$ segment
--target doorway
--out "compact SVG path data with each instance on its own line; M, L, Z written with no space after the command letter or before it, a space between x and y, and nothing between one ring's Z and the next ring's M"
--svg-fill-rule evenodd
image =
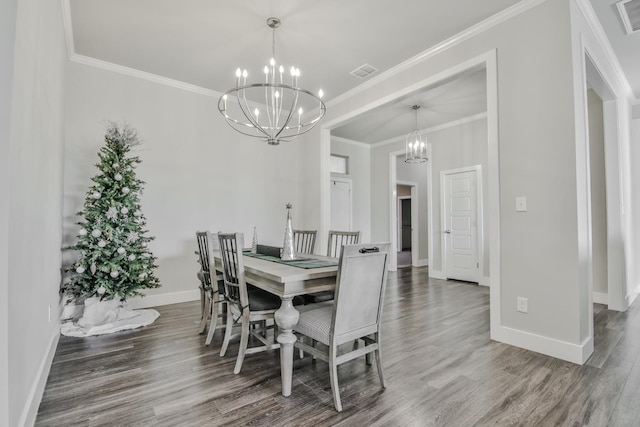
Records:
M416 266L417 262L413 257L417 258L419 245L417 238L414 234L418 225L417 214L417 202L412 198L416 196L416 186L408 184L399 184L396 186L397 198L397 267L402 268Z

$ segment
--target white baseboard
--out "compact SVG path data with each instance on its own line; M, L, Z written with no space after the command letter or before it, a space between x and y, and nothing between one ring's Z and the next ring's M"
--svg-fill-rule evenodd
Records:
M633 291L626 296L626 306L627 308L631 306L636 299L640 293L640 283Z
M427 259L419 259L417 263L416 267L421 267L428 266L429 264L429 260Z
M60 335L60 329L59 324L55 328L49 342L47 350L41 362L32 385L19 422L18 426L34 426L39 407L47 381L51 366L56 350Z
M608 305L608 293L596 292L594 290L592 300L593 298L593 303L602 304Z
M151 295L140 297L135 297L128 300L128 304L131 309L136 309L153 307L179 303L200 300L200 290L196 288L188 291L175 292Z
M581 365L584 364L593 351L593 337L589 337L583 341L580 345L567 342L503 326L497 328L493 328L491 332L491 339L511 345Z
M486 276L484 276L480 278L479 285L483 286L490 287L490 277Z
M429 272L429 277L437 279L440 279L445 280L446 278L446 274L445 276L444 272L430 269Z

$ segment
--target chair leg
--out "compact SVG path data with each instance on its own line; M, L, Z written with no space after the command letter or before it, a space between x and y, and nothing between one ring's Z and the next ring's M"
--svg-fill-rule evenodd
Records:
M205 341L205 345L210 345L211 343L217 327L217 322L219 315L218 308L220 303L215 301L211 303L211 308L210 313L211 311L210 317L211 315L209 330Z
M232 329L233 325L233 316L232 311L228 306L227 308L227 319L224 339L223 342L220 354L220 356L224 356L226 352L231 336Z
M378 344L378 348L375 352L375 355L378 373L382 387L386 389L386 384L384 379L384 375L383 368L381 360L380 339L379 340L380 336L379 334L380 333L376 334L376 341Z
M200 324L199 329L199 335L203 333L206 327L207 322L209 319L209 313L211 309L211 299L208 294L201 305L202 307L202 315Z
M241 370L248 344L249 332L250 323L248 315L243 315L242 320L240 345L237 358L236 363L234 370L234 374L238 374Z
M334 403L335 407L338 412L342 411L338 381L336 360L337 354L337 347L332 344L331 347L329 357L330 381L333 395Z

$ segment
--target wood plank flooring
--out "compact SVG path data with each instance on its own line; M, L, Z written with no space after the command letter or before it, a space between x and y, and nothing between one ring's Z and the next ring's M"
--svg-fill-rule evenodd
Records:
M333 407L327 364L309 358L295 359L292 396L285 398L280 395L279 354L275 351L247 356L239 376L232 373L239 342L232 342L225 358L218 357L222 337L218 330L210 348L204 345L205 336L197 334L199 302L158 307L161 317L149 327L101 337L60 339L36 421L36 426L369 426L474 426L499 425L550 426L640 426L640 310L637 303L624 313L610 312L602 306L595 306L595 352L586 365L580 366L489 340L489 289L461 282L428 279L426 268L406 268L390 274L385 302L382 346L387 388L381 389L374 364L368 367L362 358L339 366L343 413L336 412Z

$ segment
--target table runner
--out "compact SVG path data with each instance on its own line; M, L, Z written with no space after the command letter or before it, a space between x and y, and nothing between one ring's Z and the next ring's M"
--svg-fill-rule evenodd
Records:
M324 267L337 266L339 262L335 261L324 260L313 258L301 258L294 260L289 261L287 260L282 260L281 258L262 254L259 253L243 252L244 255L256 258L279 263L289 265L300 268L308 269L315 268L320 268Z

